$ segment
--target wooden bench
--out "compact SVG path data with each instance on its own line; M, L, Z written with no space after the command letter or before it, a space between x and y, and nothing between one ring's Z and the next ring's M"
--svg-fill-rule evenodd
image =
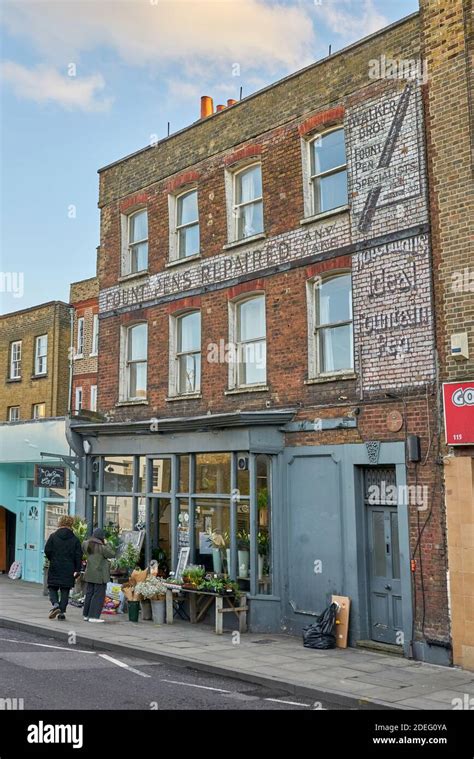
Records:
M215 630L216 634L223 634L223 614L228 613L232 613L236 615L238 620L240 633L247 631L247 614L248 608L246 599L246 595L242 595L239 600L241 605L237 606L235 596L230 594L220 595L214 593L187 589L167 588L166 595L166 620L167 624L173 624L174 611L173 594L181 592L187 594L189 598L190 618L190 623L195 624L202 620L214 600L215 602Z

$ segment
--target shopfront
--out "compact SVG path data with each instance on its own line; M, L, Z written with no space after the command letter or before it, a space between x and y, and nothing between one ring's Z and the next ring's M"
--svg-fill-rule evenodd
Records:
M60 516L75 513L75 476L62 458L70 454L65 435L65 421L63 418L1 424L0 479L0 520L6 525L1 534L4 542L1 553L5 560L0 571L7 571L14 560L21 562L23 580L41 583L43 578L44 555L43 551L46 540L53 531L57 529ZM37 466L46 466L61 475L61 479L55 478L43 486L38 486ZM41 452L48 452L57 456L42 457Z
M90 528L113 523L126 530L140 527L146 530L144 561L164 557L169 570L175 570L180 547L190 547L190 561L212 572L227 572L247 595L249 606L249 628L255 632L288 632L296 634L329 604L332 594L351 597L350 641L373 639L403 647L408 655L411 640L412 610L409 539L409 503L384 496L384 488L396 485L402 493L406 483L404 443L379 443L375 462L372 447L365 444L288 446L288 423L293 416L292 411L242 412L189 419L162 420L154 431L147 422L89 424L73 421L69 437L76 450L87 447L85 482L87 486L86 515ZM222 549L216 552L209 538L213 533L222 536ZM375 483L382 483L381 496L374 501L370 496Z

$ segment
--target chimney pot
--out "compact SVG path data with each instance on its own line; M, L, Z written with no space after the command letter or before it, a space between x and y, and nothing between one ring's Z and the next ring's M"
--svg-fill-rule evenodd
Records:
M227 102L227 106L229 107L235 105L237 101L234 99L228 99Z
M201 96L201 119L205 118L213 114L214 107L213 106L213 101L212 97L208 96Z
M222 104L218 104L216 108L216 112L219 112L224 110L226 106Z

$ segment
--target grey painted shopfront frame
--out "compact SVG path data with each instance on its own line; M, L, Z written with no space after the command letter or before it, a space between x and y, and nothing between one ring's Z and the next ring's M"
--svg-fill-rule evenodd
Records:
M312 618L291 609L289 587L291 505L294 499L289 471L296 461L306 460L308 465L323 458L334 463L337 470L338 496L337 502L340 540L333 560L341 564L340 580L332 588L332 593L350 596L352 601L350 642L370 638L369 629L366 529L362 481L363 468L372 465L365 443L333 445L286 447L284 425L274 425L201 431L151 434L99 432L88 434L83 427L81 434L91 442L93 450L87 458L89 471L91 455L140 455L149 458L172 456L172 467L178 466L176 456L196 452L230 452L234 460L238 453L249 452L251 522L253 537L251 545L250 625L255 632L271 632L284 631L298 633ZM272 595L256 594L256 527L255 459L258 454L271 456ZM406 503L399 503L399 535L403 614L403 647L406 656L411 655L412 625L412 599L410 563L408 507ZM380 443L378 465L395 465L397 486L406 486L405 446L403 442ZM314 613L320 613L330 598L327 592L306 610ZM176 521L179 496L173 491L167 496L171 498L173 525ZM232 531L235 544L235 509L231 507ZM234 543L232 574L236 573L236 547ZM90 516L90 495L87 496L88 512ZM177 557L175 540L173 566ZM231 467L232 479L236 468ZM231 489L237 484L232 480ZM176 473L172 480L177 483Z
M368 596L367 529L363 495L363 469L372 465L364 443L332 446L303 446L286 448L283 454L283 465L280 469L280 485L286 506L286 524L288 539L290 535L291 506L294 501L288 469L299 459L331 458L337 468L340 526L340 539L339 552L335 552L334 562L341 562L340 580L339 587L334 587L333 594L350 596L351 603L350 643L370 639ZM403 631L403 649L406 656L411 655L411 646L413 617L410 563L409 526L408 504L402 500L398 505L399 543L402 595ZM329 593L320 594L315 608L294 610L291 605L289 580L282 590L284 627L296 632L311 621L311 617L302 612L320 613L330 600ZM397 487L403 488L407 485L406 475L405 446L403 442L380 443L378 466L395 466ZM290 549L289 540L282 540L281 559L284 566L290 567Z

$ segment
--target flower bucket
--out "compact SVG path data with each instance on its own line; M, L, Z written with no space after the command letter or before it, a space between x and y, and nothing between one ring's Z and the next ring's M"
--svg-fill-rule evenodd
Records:
M151 606L153 618L153 622L160 625L165 624L165 600L151 600Z
M129 621L134 622L138 622L139 618L140 602L138 601L128 601L128 609Z
M145 621L151 621L152 619L152 610L150 602L150 600L141 600L140 602L142 614L142 620Z

